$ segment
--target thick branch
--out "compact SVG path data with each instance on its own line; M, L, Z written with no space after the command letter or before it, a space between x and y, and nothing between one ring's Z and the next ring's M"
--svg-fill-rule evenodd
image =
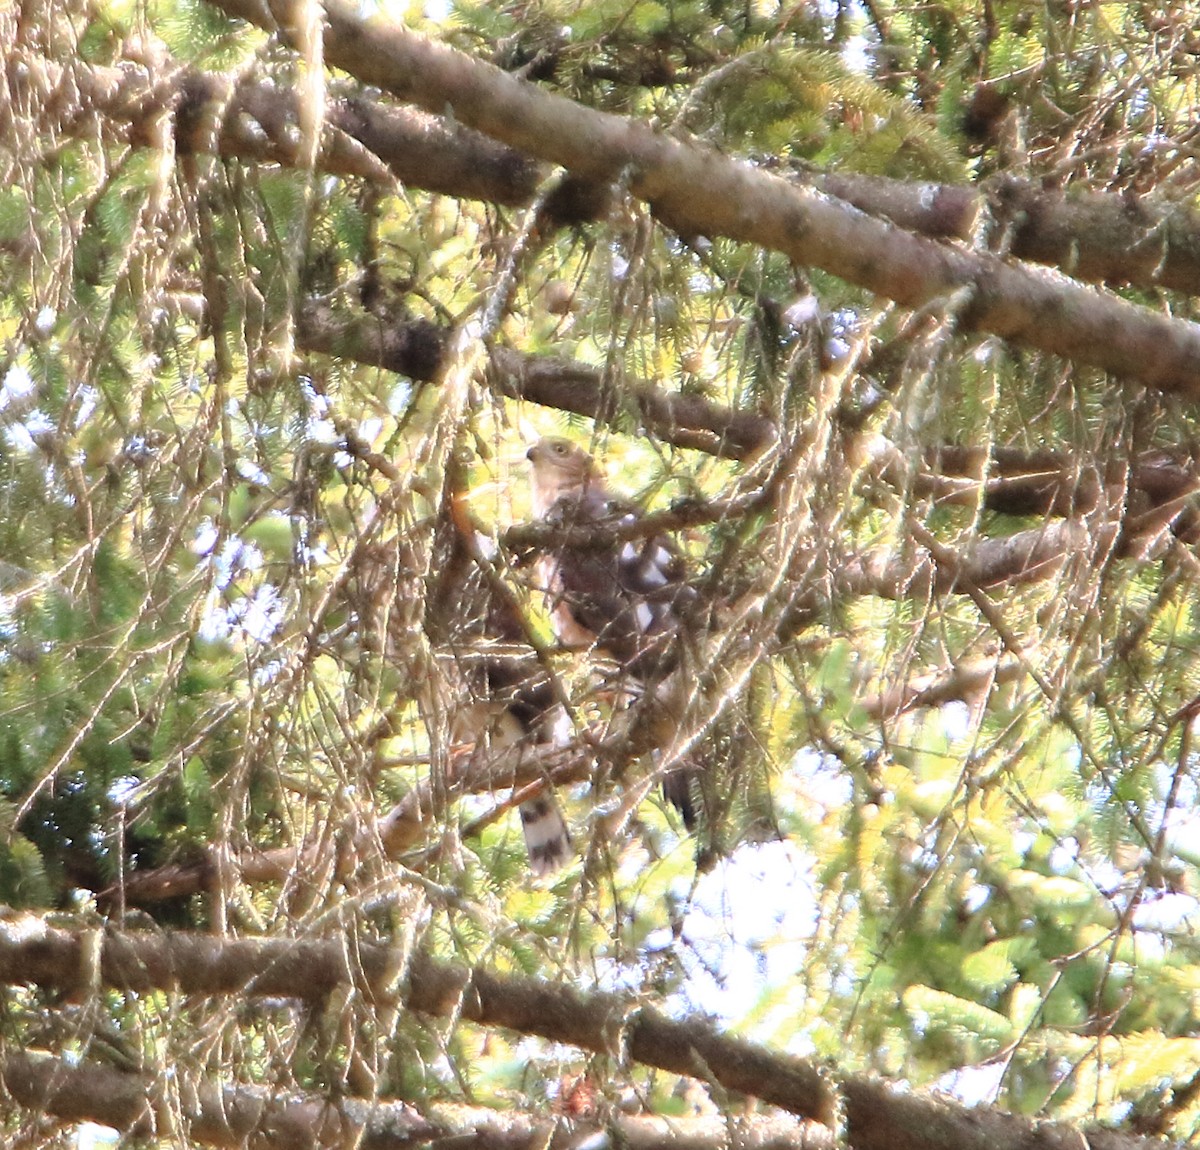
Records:
M296 1098L280 1097L277 1091L247 1086L226 1086L207 1079L191 1085L176 1078L172 1089L161 1080L92 1064L73 1065L54 1057L11 1053L0 1062L0 1077L11 1096L24 1107L70 1122L94 1120L135 1138L164 1138L177 1131L187 1140L240 1150L246 1146L268 1150L314 1150L318 1147L350 1144L384 1150L435 1144L446 1132L407 1105L312 1095Z
M610 423L632 418L665 442L739 460L759 454L776 439L776 427L767 417L718 405L699 397L667 391L644 382L625 382L619 401L599 370L557 357L532 356L504 347L492 349L491 380L503 394ZM987 449L942 444L925 452L928 469L913 478L914 491L943 503L973 505L980 501L987 510L1016 515L1078 515L1090 512L1098 505L1104 480L1096 466L1079 466L1067 453L998 447ZM297 336L300 346L311 352L333 354L425 380L435 379L449 338L444 330L422 319L386 324L374 319L341 319L317 304L308 304L302 312ZM1124 483L1147 501L1138 513L1182 508L1200 489L1193 462L1152 452L1134 459ZM883 440L858 448L876 456L876 467L895 471L898 483L907 486L904 457ZM712 520L699 508L679 512L679 523L662 523L661 530Z
M974 504L982 483L984 505L991 510L1017 515L1072 515L1089 513L1099 505L1106 478L1098 465L1081 465L1067 453L1047 450L1033 451L1002 447L982 448L944 444L926 451L931 486L951 477L964 482L928 488L942 502ZM1140 493L1154 506L1178 502L1200 492L1200 480L1192 460L1152 450L1134 458L1127 463L1119 459L1108 459L1105 465L1120 473L1119 482Z
M706 1023L673 1021L626 998L600 993L582 994L569 987L439 963L420 954L412 960L405 987L398 988L392 948L365 943L354 949L354 967L341 940L226 939L178 932L160 935L104 931L99 955L89 968L84 955L95 955L95 940L25 916L0 923L0 981L33 983L70 990L89 985L96 976L103 985L142 992L170 988L189 994L231 994L319 999L350 982L376 1002L394 1002L398 990L408 1009L437 1016L457 1015L485 1026L498 1026L603 1053L625 1052L634 1059L680 1074L710 1076L727 1089L759 1097L797 1115L828 1125L834 1117L834 1101L823 1075L811 1065L723 1035Z
M1064 193L1043 188L1005 172L992 177L979 189L832 172L801 176L803 182L907 229L932 237L971 241L983 210L990 212L992 230L1000 232L1010 254L1024 260L1054 266L1085 282L1168 288L1192 294L1200 293L1200 215L1188 202L1160 203L1101 192Z
M412 1011L500 1027L601 1053L618 1054L664 1070L717 1083L726 1090L754 1096L808 1120L832 1127L841 1109L853 1150L1011 1150L1045 1150L1082 1144L1080 1131L981 1109L971 1110L913 1095L897 1094L884 1084L860 1077L845 1078L840 1099L832 1076L809 1062L721 1034L713 1025L696 1019L677 1021L623 997L446 964L417 953L401 986L393 948L363 942L352 951L339 939L229 939L197 935L67 931L28 915L0 921L0 980L10 983L33 983L70 993L95 984L142 992L171 989L190 994L237 994L318 1000L348 982L377 1003L400 999ZM1087 1145L1115 1150L1165 1146L1162 1142L1088 1130ZM128 1122L142 1120L129 1101Z
M79 131L97 117L110 126L124 125L124 135L133 144L159 146L158 122L165 108L173 113L174 142L177 153L211 153L296 166L304 161L296 90L243 77L235 79L166 61L144 58L111 68L91 67L78 60L64 66L42 60L46 89L64 91L62 131ZM510 205L530 202L546 167L474 131L414 109L398 109L367 98L333 98L328 105L325 118L326 133L318 160L323 171L377 180L389 174L404 183L430 191Z
M919 307L960 293L960 324L1164 389L1200 396L1200 326L1166 317L1066 279L914 235L838 201L686 139L658 132L645 124L586 108L397 26L361 20L356 10L338 0L327 0L326 60L408 101L438 113L449 106L456 119L528 155L559 164L576 176L603 184L621 180L669 226L683 235L723 236L775 250L908 306ZM254 0L213 0L228 13L266 23L265 9ZM286 29L300 18L297 0L275 0L274 15Z
M623 382L617 395L604 384L602 373L569 360L525 355L500 347L493 352L492 363L497 386L506 393L610 423L624 416L626 421L639 424L665 441L723 456L740 459L760 452L775 440L774 424L764 416L723 407L694 395L666 391L648 384L632 381Z
M603 372L563 359L525 355L505 347L492 350L491 378L502 393L607 422L625 419L639 422L662 441L740 459L766 448L776 436L772 422L764 417L737 411L695 397L672 393L642 382L625 382L618 400L604 382ZM437 326L421 320L385 325L375 320L344 321L317 305L308 305L301 314L297 334L298 344L308 351L336 355L396 371L420 380L435 379L447 346L447 334Z
M909 230L931 237L971 241L982 210L989 209L1013 256L1058 267L1082 281L1162 287L1192 293L1200 292L1200 214L1184 203L1158 204L1102 193L1063 195L1002 172L979 189L832 172L802 176L801 182ZM252 80L227 78L170 62L141 59L118 68L97 68L77 61L63 68L59 83L46 86L71 92L62 131L98 116L110 123L125 123L132 143L156 143L153 122L165 107L175 111L175 144L179 152L211 152L294 165L301 160L295 92ZM516 206L530 203L549 166L443 117L388 106L366 96L331 100L326 115L327 136L318 161L324 171L373 179L380 177L379 162L406 185L454 196ZM599 196L558 213L562 219L580 219L602 209L607 199Z
M72 1064L48 1055L12 1054L0 1063L0 1077L16 1102L66 1121L95 1121L137 1138L159 1135L182 1126L188 1140L224 1147L261 1147L273 1150L313 1150L317 1147L353 1145L368 1150L400 1150L423 1146L453 1150L573 1150L614 1141L630 1150L727 1150L732 1129L744 1150L831 1150L836 1142L830 1130L780 1115L666 1119L645 1115L610 1114L605 1122L462 1105L434 1104L424 1116L407 1104L297 1092L292 1098L280 1098L277 1092L250 1086L230 1086L208 1079L177 1087L169 1098L157 1079L93 1064Z
M300 157L295 93L263 82L231 79L185 67L141 60L118 68L94 68L77 61L65 69L45 61L47 88L64 91L61 131L100 115L125 126L132 143L156 141L154 123L164 107L174 110L176 147L180 152L212 151L295 165ZM1180 205L1130 207L1127 199L1098 194L1067 199L1006 176L993 179L985 193L1013 219L1015 254L1068 266L1082 278L1156 282L1190 291L1200 285L1200 219ZM330 131L321 155L322 167L333 172L377 179L379 159L402 181L430 190L510 204L527 203L547 169L476 132L411 109L397 109L363 98L332 100L325 120ZM929 185L842 174L812 176L809 182L857 206L927 234L967 238L984 197L972 189ZM759 450L774 434L767 419L712 407L701 399L640 385L621 397L628 414L663 434L673 427L676 444L738 456ZM618 414L616 396L602 388L599 372L560 360L532 358L502 349L493 364L499 388L565 410L613 421ZM990 480L987 495L990 509L1036 514L1068 495L1087 495L1090 475ZM436 372L444 340L440 331L412 323L389 327L386 351L390 366L422 379Z
M1165 1150L1167 1143L1094 1127L1082 1129L1056 1123L1037 1123L992 1109L969 1109L946 1102L941 1103L917 1096L895 1094L884 1082L858 1077L844 1083L847 1144L855 1150L952 1150L1092 1150Z
M945 446L929 450L926 455L930 470L919 473L913 480L913 489L943 503L982 504L986 509L1016 515L1058 515L1077 518L1097 511L1105 502L1120 513L1114 540L1114 556L1142 558L1158 549L1168 532L1185 539L1194 537L1196 526L1196 498L1200 491L1200 480L1192 461L1152 450L1129 460L1114 457L1101 464L1080 465L1065 453L1043 451L1031 453L1009 448L982 449ZM894 467L898 482L904 484L904 465L898 453L880 452L885 474Z

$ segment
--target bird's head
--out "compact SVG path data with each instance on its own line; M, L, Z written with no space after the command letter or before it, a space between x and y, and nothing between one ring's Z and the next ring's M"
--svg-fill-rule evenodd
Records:
M535 469L544 468L582 474L590 473L593 463L592 457L585 451L571 440L561 437L543 437L527 451L527 457L534 465Z
M580 494L597 475L592 457L578 445L567 439L559 437L547 437L541 439L528 450L527 457L532 464L535 513L543 514L563 495Z

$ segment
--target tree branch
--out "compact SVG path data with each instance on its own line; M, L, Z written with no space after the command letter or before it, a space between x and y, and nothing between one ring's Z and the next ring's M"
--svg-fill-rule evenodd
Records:
M1025 672L1022 663L1010 655L965 660L945 669L908 679L859 702L868 717L879 720L891 720L906 712L921 708L939 706L948 701L966 699L982 691L1018 678Z
M1082 464L1064 452L1048 450L1031 451L1007 447L982 448L957 445L940 445L926 450L927 476L918 476L917 483L929 485L921 493L931 494L941 502L974 504L981 489L986 509L1016 515L1074 515L1090 513L1099 505L1106 477L1098 464ZM1120 473L1119 482L1142 494L1151 506L1174 504L1200 492L1200 479L1192 458L1152 450L1126 460L1107 458L1104 466ZM898 452L889 446L873 452L889 464L900 459ZM940 484L945 478L964 481Z
M759 1099L831 1130L842 1113L851 1150L1057 1150L1082 1145L1082 1131L980 1108L972 1109L892 1090L884 1083L858 1076L836 1077L807 1061L722 1034L712 1024L695 1020L677 1021L625 997L443 963L417 952L405 973L397 970L394 948L365 942L348 949L341 939L232 939L175 932L163 935L105 930L97 941L95 932L65 930L29 914L0 920L0 980L73 992L95 984L131 991L173 990L188 994L230 994L320 1000L339 986L352 985L378 1005L399 1000L411 1011L518 1031L599 1053L618 1055ZM54 1070L38 1071L27 1056L9 1056L3 1075L10 1091L25 1104L48 1108L82 1106L83 1089L72 1091L66 1079L54 1089ZM1165 1142L1089 1128L1085 1144L1105 1150L1163 1149ZM102 1083L122 1104L125 1124L145 1123L146 1087L134 1093ZM232 1097L256 1129L264 1098L256 1092ZM230 1098L212 1096L225 1125L210 1139L226 1146ZM86 1093L98 1106L105 1092L97 1079ZM405 1107L403 1122L426 1122ZM94 1116L77 1108L63 1116L73 1118ZM317 1118L310 1099L301 1113ZM335 1109L330 1120L343 1121Z
M611 424L630 414L662 441L727 458L748 459L766 450L777 438L776 428L770 419L636 381L625 384L618 404L601 371L558 357L528 355L499 346L491 353L491 380L500 393ZM1096 509L1106 480L1097 466L1082 465L1063 452L939 445L925 451L927 469L912 477L913 491L942 503L983 506L990 511L1023 516L1078 516ZM421 319L387 324L370 318L341 319L320 304L308 303L300 313L297 343L309 352L337 355L425 380L435 379L449 339L445 330ZM1196 516L1188 504L1200 490L1194 462L1155 450L1134 458L1123 481L1142 501L1123 524L1117 550L1122 554L1140 554L1145 540L1170 523L1178 535L1192 530ZM715 521L756 507L740 504L684 507L662 514L653 529L666 530ZM878 438L855 449L873 455L875 467L899 486L907 486L906 460L892 444ZM521 526L508 541L513 546L537 540L537 530ZM630 534L645 534L642 524ZM997 582L1013 574L1000 572Z
M835 1139L828 1129L780 1115L666 1119L647 1115L605 1114L602 1120L451 1104L433 1104L425 1115L406 1103L298 1092L287 1098L263 1087L225 1085L209 1078L186 1084L176 1079L174 1092L168 1096L161 1079L90 1063L74 1064L43 1054L10 1054L0 1062L0 1078L17 1103L72 1122L88 1120L110 1126L131 1137L160 1137L180 1127L187 1140L242 1150L247 1146L275 1150L314 1150L318 1147L351 1145L368 1150L405 1150L418 1147L451 1150L579 1150L613 1141L632 1150L728 1150L732 1125L739 1146L749 1150L833 1150Z
M425 842L446 799L434 797L450 787L450 796L488 792L546 781L563 784L590 780L592 767L586 751L578 747L529 746L518 744L490 754L484 747L456 759L454 776L436 787L428 780L413 788L370 829L386 859L399 860ZM127 873L118 884L101 893L123 905L140 906L206 891L222 878L215 859L205 858ZM243 850L224 864L244 883L282 882L316 866L318 846ZM356 842L357 849L370 850L371 842Z
M590 417L606 424L630 415L663 441L732 458L743 458L761 451L775 439L774 425L766 417L734 410L697 397L668 392L645 382L625 383L618 402L604 384L603 373L566 359L528 355L498 346L491 352L491 379L503 394ZM297 319L297 344L307 351L334 355L400 372L418 380L434 380L447 347L448 333L425 319L387 324L372 319L343 320L321 305L307 304Z
M528 155L560 165L576 176L604 185L620 180L679 235L723 236L775 250L910 307L922 307L961 293L960 322L965 329L983 331L1165 390L1200 396L1200 326L1139 308L1116 297L994 256L921 238L833 199L686 139L658 132L645 124L587 108L394 25L365 20L340 0L327 0L324 46L328 62L435 113L449 107L457 120ZM227 13L270 25L263 4L254 0L212 0ZM300 19L299 0L275 0L272 11L284 31Z
M157 55L143 54L116 67L89 66L79 59L66 64L38 58L44 92L64 92L62 100L46 99L45 110L56 115L58 132L80 134L98 118L110 125L124 125L125 139L139 146L160 146L159 124L164 108L173 112L174 143L178 154L209 153L296 166L304 160L299 132L299 98L296 92L264 81L201 71ZM326 172L378 181L389 177L429 191L516 207L531 201L547 167L470 129L411 108L399 109L368 98L333 98L327 105L319 165Z
M882 548L869 552L847 564L837 578L838 585L848 593L875 595L884 598L925 597L934 592L962 591L965 586L981 589L1039 581L1050 577L1058 571L1069 555L1087 544L1087 529L1080 521L1069 519L1006 536L981 539L969 557L953 556L954 562L947 562L923 549L910 556L898 555L890 548Z
M907 229L934 238L972 241L982 212L990 213L989 231L1003 234L1006 252L1017 258L1058 268L1077 279L1089 282L1164 288L1194 294L1200 293L1200 214L1186 202L1161 203L1095 191L1064 193L1044 188L1005 172L990 177L980 188L912 182L850 173L803 173L797 180Z
M993 231L1004 231L1008 254L1031 262L1055 266L1082 281L1200 292L1200 213L1185 203L1159 204L1100 192L1066 195L1001 172L979 188L908 181L840 172L793 175L792 180L837 198L865 212L931 238L972 241L982 212L991 213ZM130 142L158 146L153 123L164 107L175 111L175 147L180 153L207 152L292 165L301 162L296 93L248 78L236 79L145 56L113 68L45 61L47 90L71 90L74 98L63 101L59 131L77 130L95 117L126 124ZM444 117L390 106L363 96L331 99L326 112L326 135L319 160L322 171L379 180L381 164L406 186L514 207L529 204L550 166ZM563 222L594 218L609 200L603 195L557 205Z
M1097 193L1069 198L1034 188L1011 176L995 176L983 191L839 173L807 175L805 181L857 207L928 235L968 239L985 200L1012 220L1014 254L1067 267L1082 279L1161 284L1186 290L1200 289L1200 216L1181 205L1130 205L1127 198ZM48 108L58 108L57 130L79 131L99 115L126 126L127 139L138 144L156 143L154 123L164 106L174 111L176 148L182 153L205 150L288 164L299 163L296 93L248 78L232 79L160 59L141 58L113 68L39 61L46 91L71 93L72 99L47 99ZM328 133L320 158L324 170L378 180L380 160L402 182L434 191L514 205L529 202L548 168L485 136L414 109L397 109L365 97L331 100L326 117ZM640 385L632 389L628 411L664 436L675 426L674 443L736 458L760 450L775 434L766 418L717 408L700 398ZM503 348L494 362L494 381L505 392L610 422L617 416L615 397L602 393L598 372L561 360L527 357ZM993 477L986 490L988 508L1019 514L1065 513L1061 499L1085 497L1093 479L1087 472L1072 478L1067 460L1048 462L1061 476ZM429 325L402 322L389 329L386 350L389 366L421 379L436 373L445 335ZM938 497L965 502L970 495L944 487ZM379 341L358 332L358 347Z
M239 1150L248 1146L265 1150L306 1150L351 1144L384 1150L436 1145L449 1133L405 1103L306 1095L291 1099L265 1087L229 1086L207 1079L193 1084L119 1071L96 1064L73 1065L56 1057L11 1053L0 1062L0 1077L11 1096L23 1106L71 1122L90 1120L107 1125L135 1138L163 1138L177 1132L188 1140Z

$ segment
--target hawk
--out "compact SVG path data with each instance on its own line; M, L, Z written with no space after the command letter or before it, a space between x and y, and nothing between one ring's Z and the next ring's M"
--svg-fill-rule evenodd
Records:
M616 660L636 691L655 689L678 665L682 617L696 596L689 584L683 557L668 536L654 533L632 538L572 540L565 532L562 541L545 546L537 565L557 639L566 646L603 650ZM534 516L545 523L566 528L584 526L632 527L643 516L639 507L610 493L591 455L568 439L553 437L541 439L526 454L532 466L532 504ZM689 830L695 825L688 768L669 774L662 785L668 799L679 808Z

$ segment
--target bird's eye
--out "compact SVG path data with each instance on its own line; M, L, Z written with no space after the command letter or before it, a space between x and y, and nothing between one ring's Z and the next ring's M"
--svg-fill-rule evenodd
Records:
M564 444L555 444L553 449L557 454L561 455L565 454L566 449Z

